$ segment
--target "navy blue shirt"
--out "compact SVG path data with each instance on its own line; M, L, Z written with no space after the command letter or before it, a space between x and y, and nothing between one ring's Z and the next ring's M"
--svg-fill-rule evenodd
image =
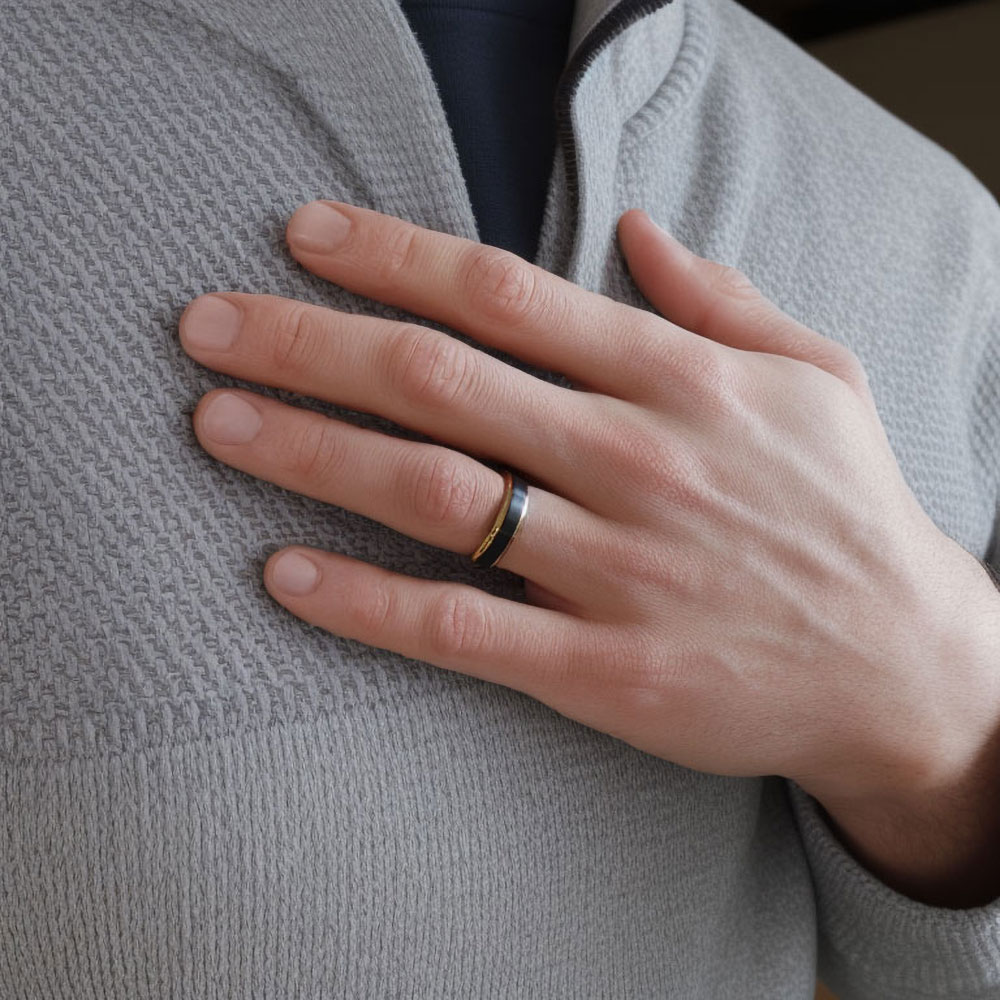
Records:
M535 256L555 150L554 90L566 60L575 0L399 0L425 54L449 120L482 242L510 249L531 262Z

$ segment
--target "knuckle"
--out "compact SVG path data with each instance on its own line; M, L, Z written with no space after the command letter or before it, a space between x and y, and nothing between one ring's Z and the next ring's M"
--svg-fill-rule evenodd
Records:
M633 576L636 588L635 605L654 620L661 620L664 595L669 594L674 601L704 602L706 595L716 595L721 591L727 597L731 596L719 584L717 559L700 552L693 553L679 544L671 545L667 551L654 538L636 558ZM728 578L736 582L732 576Z
M277 336L273 338L272 359L274 368L279 371L292 372L308 370L315 366L324 335L323 325L316 310L308 306L301 305L294 308L287 322L283 324Z
M395 615L395 590L378 576L370 576L366 574L365 579L356 581L344 592L344 612L354 633L360 636L370 637L380 635L392 621Z
M722 404L737 402L742 372L739 366L733 363L732 351L724 345L706 338L695 339L666 337L660 319L649 321L632 319L634 333L623 348L623 363L634 375L633 389L637 398L645 398L675 408L679 400L688 399L697 403L707 403L713 412Z
M601 324L606 328L611 328L619 332L616 356L616 361L623 371L630 375L636 389L656 380L656 370L661 364L663 358L669 356L671 342L664 334L663 319L646 310L628 306L618 309L623 303L611 302L607 312L607 320Z
M860 358L852 351L846 347L841 346L841 350L838 352L836 373L854 389L867 393L870 389L870 384L868 374Z
M600 625L587 642L584 651L572 657L567 676L558 681L579 685L582 676L599 692L607 714L607 732L625 739L636 734L636 728L650 718L655 704L666 698L668 683L663 650L671 646L661 644L658 649L646 636L649 627L616 623L612 626ZM613 683L609 683L608 663L615 664Z
M652 588L662 595L668 573L663 557L663 546L652 543L645 531L624 529L619 544L607 559L608 573L612 579L623 582L628 604L636 609L642 604L640 598L647 589Z
M512 252L493 247L477 246L470 250L464 267L464 282L472 308L508 322L519 322L536 318L544 309L544 285L536 280L535 272L529 264Z
M758 297L759 293L756 287L745 272L736 267L711 260L706 260L706 267L708 282L714 292L743 301L749 301Z
M708 340L696 342L679 357L679 378L703 407L707 406L713 416L728 412L740 402L739 382L740 370L733 362L730 353L720 345Z
M626 306L622 309L617 308L623 304L614 302L610 315L614 318L616 328L622 330L622 356L631 369L642 372L670 357L677 339L669 333L671 328L663 318L647 310Z
M686 510L701 508L705 494L700 460L679 434L664 426L649 426L643 422L633 420L607 429L603 446L604 468L611 482L619 484L619 490L636 498L648 498L648 502L658 503L667 502Z
M418 518L435 525L446 525L450 527L467 522L473 512L478 491L475 478L469 474L468 465L459 458L457 454L446 449L439 449L430 458L420 457L416 471L404 473Z
M289 452L294 470L305 479L312 481L324 481L336 474L343 463L343 448L342 439L334 422L324 418L306 420L305 426L297 435Z
M682 543L664 539L661 529L630 525L625 528L626 541L607 561L606 577L615 581L616 602L630 623L655 623L662 620L665 594L673 601L687 600L702 601L711 590L704 589L703 584L708 580L705 559L701 553L689 555Z
M689 348L682 352L681 366L689 372L697 383L713 387L727 383L732 375L732 362L719 344L708 339L690 343Z
M388 232L379 234L379 238L374 241L370 249L372 269L379 282L391 282L410 271L413 267L416 253L419 246L417 228L408 224L388 226Z
M745 273L737 268L715 261L706 259L703 264L707 294L705 303L701 307L701 316L697 325L708 331L725 325L735 308L746 323L760 323L772 318L772 307L760 293Z
M426 634L432 654L446 659L472 656L486 647L488 628L487 616L482 600L474 593L474 588L451 587L430 606Z
M390 370L394 372L395 387L401 397L411 404L423 408L451 408L462 398L472 398L476 392L478 379L477 366L473 352L449 336L418 326L408 326L397 338L391 348Z

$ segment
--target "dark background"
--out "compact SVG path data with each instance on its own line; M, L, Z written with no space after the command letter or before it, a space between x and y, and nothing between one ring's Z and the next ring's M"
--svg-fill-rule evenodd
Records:
M924 0L920 2L905 2L899 0L814 0L761 0L743 4L797 41L802 42L916 13L944 7L961 5L960 0Z

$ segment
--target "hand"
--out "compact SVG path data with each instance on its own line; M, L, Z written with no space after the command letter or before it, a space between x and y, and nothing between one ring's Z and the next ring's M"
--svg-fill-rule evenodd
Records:
M267 590L296 616L338 634L526 692L564 714L658 756L701 771L740 776L783 774L816 795L877 793L902 779L944 781L984 744L999 718L996 673L966 645L971 601L986 577L976 559L937 529L908 488L893 455L860 362L847 348L798 323L760 295L740 272L694 255L633 209L619 219L619 237L635 282L666 319L583 289L507 252L350 205L312 203L297 210L286 232L293 254L309 270L348 289L427 317L573 381L574 389L556 386L427 327L328 309L267 294L225 292L195 299L181 318L182 345L197 361L234 376L376 413L444 443L418 443L366 429L246 391L223 389L207 393L194 412L195 433L209 454L234 467L303 494L350 509L432 545L471 555L492 525L502 494L502 476L472 455L520 470L530 481L528 517L498 566L524 577L529 604L506 600L467 585L412 578L341 555L297 546L272 555L263 572Z

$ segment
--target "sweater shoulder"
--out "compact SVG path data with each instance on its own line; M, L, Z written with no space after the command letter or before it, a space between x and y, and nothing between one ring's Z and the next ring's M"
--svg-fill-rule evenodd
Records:
M805 154L813 158L809 175L842 193L855 192L857 203L874 202L897 208L900 222L948 218L995 253L1000 253L1000 209L993 194L955 155L874 100L761 18L733 0L708 0L708 16L713 20L714 56L710 73L720 85L740 88L742 99L728 105L765 129L773 157L787 158L796 168L805 169Z

